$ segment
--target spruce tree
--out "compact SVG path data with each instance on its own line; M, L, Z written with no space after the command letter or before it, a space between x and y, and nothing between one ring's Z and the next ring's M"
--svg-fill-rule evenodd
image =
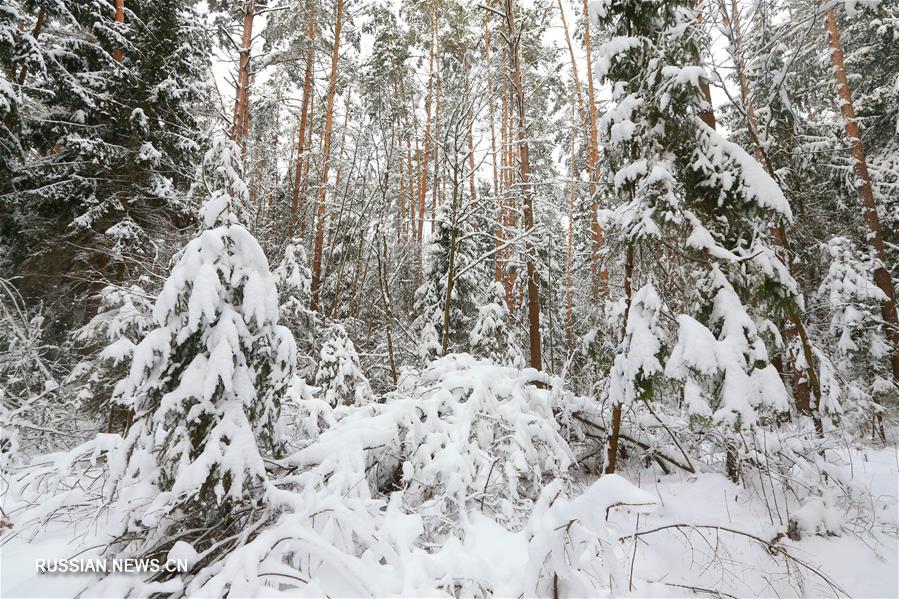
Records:
M424 281L415 294L416 327L419 333L418 352L420 357L426 360L455 351L468 351L468 335L476 313L475 294L477 287L476 268L469 268L476 257L471 252L475 246L461 208L448 203L439 208L427 254Z
M227 538L237 544L237 536L265 513L268 474L263 458L278 455L282 444L278 423L281 400L294 371L295 343L288 329L278 324L278 302L275 281L259 244L237 219L235 205L244 199L245 187L209 188L209 198L201 210L204 228L181 252L153 308L153 327L134 350L130 372L116 389L116 399L133 412L133 422L120 451L110 458L112 491L118 518L114 548L120 556L164 557L177 539L193 544L199 553L216 546L205 558L212 561L228 550ZM203 172L231 171L235 165L215 164L214 159L224 154L210 151ZM229 156L239 151L229 142L231 149Z
M10 176L0 178L0 234L8 248L9 272L23 277L20 287L27 296L38 295L51 302L69 301L71 292L82 289L77 283L79 273L94 271L116 282L159 254L158 237L189 223L194 208L184 200L197 161L202 155L208 101L209 46L200 16L186 0L127 3L123 23L115 21L115 4L102 0L60 0L35 7L45 25L38 39L23 35L15 64L18 103L26 107L9 120L21 147L7 167ZM92 296L99 289L87 289Z
M509 324L509 313L505 301L504 289L501 283L493 282L488 285L483 297L479 304L477 318L470 332L470 351L476 357L492 361L496 364L520 368L524 366L524 358L519 348L518 342L511 330Z
M294 337L307 351L306 342L314 333L314 327L317 323L316 314L309 310L311 273L308 264L306 252L301 239L294 237L286 245L282 259L275 271L279 295L281 322L290 329Z
M610 190L620 201L610 220L626 246L625 285L629 310L626 331L637 330L630 320L640 318L643 310L634 310L634 300L642 295L629 292L649 283L664 291L662 304L690 319L679 318L677 345L668 336L660 341L658 360L674 359L665 368L666 380L690 387L690 406L698 413L708 410L726 432L752 426L758 412L786 409L785 392L759 331L775 330L768 319L796 301L798 288L770 244L768 223L790 221L792 210L778 186L744 150L723 138L700 118L709 107L700 85L708 78L699 58L704 42L692 2L682 1L605 0L595 4L596 17L610 32L610 38L599 50L599 74L611 87L615 104L602 119L611 170L608 176ZM610 387L613 391L645 386L657 369L640 367L648 350L628 334L620 350ZM682 364L682 347L700 334L716 343L703 354L705 361ZM612 429L617 428L621 409L636 395L617 393L610 398L616 407ZM732 447L728 451L728 472L734 479L740 475ZM614 438L608 461L614 468ZM679 265L673 273L665 265Z
M883 294L873 282L872 274L877 260L860 250L846 237L834 237L824 248L829 266L814 297L817 304L824 308L818 312L824 316L825 344L834 360L828 365L834 370L832 396L845 398L841 405L835 399L828 408L832 412L846 411L857 414L863 423L867 420L865 412L880 414L884 411L879 405L894 397L896 392L889 367L891 347L885 329L885 324L878 318L879 304L883 299ZM882 425L875 427L882 431Z
M328 329L320 354L315 383L322 393L323 399L333 407L341 405L362 405L372 400L372 393L368 380L362 371L357 353L343 326L334 323Z

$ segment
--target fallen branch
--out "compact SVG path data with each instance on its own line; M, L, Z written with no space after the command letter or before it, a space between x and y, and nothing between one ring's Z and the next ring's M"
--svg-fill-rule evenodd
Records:
M650 453L650 455L662 468L666 474L670 472L668 468L661 462L663 461L679 468L691 474L696 474L695 470L692 465L686 465L671 457L661 452L647 444L637 440L623 433L619 433L619 438L625 442L640 448ZM578 412L573 412L572 417L582 423L605 433L607 432L606 428L584 417Z
M795 564L804 568L822 580L838 597L841 592L846 598L850 596L848 592L822 572L810 564L788 553L785 546L744 531L723 526L717 525L673 524L669 524L650 529L636 532L619 538L620 543L628 540L669 529L679 530L688 529L707 529L726 532L751 539L763 546L772 557L779 555Z
M733 599L739 599L735 596L715 589L673 583L663 582L663 584L673 587L686 589L694 592L695 593L708 593L720 598L721 597L727 597Z

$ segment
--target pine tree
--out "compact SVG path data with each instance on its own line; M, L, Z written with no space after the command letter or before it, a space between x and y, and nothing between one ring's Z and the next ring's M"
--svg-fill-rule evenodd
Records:
M358 355L343 326L338 324L333 324L328 329L321 351L315 381L323 395L323 399L333 407L341 405L362 405L372 401L372 394L368 380L361 369Z
M853 185L856 189L861 205L866 228L866 239L879 262L873 272L874 281L884 295L881 304L881 316L887 324L887 330L893 349L891 364L893 377L899 385L899 313L897 309L896 291L888 265L881 221L869 171L860 128L856 114L844 58L844 52L837 23L835 10L832 6L825 14L825 24L830 48L829 52L838 100L847 142L852 160Z
M323 266L322 261L325 225L327 196L330 185L329 170L331 157L332 127L340 51L341 37L341 31L344 19L344 0L336 0L334 40L332 45L330 74L325 113L325 121L323 137L321 180L316 212L316 224L313 256L311 289L312 295L310 309L314 311L318 309Z
M524 366L524 358L521 353L516 339L509 327L509 314L505 301L504 289L501 283L493 282L488 285L483 299L479 303L477 319L474 324L469 335L470 351L476 357L487 359L497 364L520 368Z
M94 271L113 280L121 280L128 270L138 268L160 253L154 244L176 226L184 226L193 209L183 200L204 145L203 121L208 105L209 44L199 15L183 0L127 4L123 23L116 21L114 5L103 0L66 0L41 4L40 15L49 24L37 40L27 38L28 55L19 59L17 97L27 111L19 110L13 124L21 147L9 177L0 177L0 234L12 249L8 256L11 272L23 276L20 287L27 296L39 295L51 302L70 301L80 273ZM72 324L61 320L56 326Z
M238 221L234 207L246 195L245 186L209 188L209 199L202 208L205 229L182 250L153 308L153 327L135 349L129 375L116 387L116 398L135 414L121 451L111 458L112 483L120 516L116 553L149 557L164 557L177 539L194 544L199 553L216 546L205 558L212 561L229 547L215 542L238 535L264 511L267 475L263 456L277 456L282 444L278 422L281 399L294 371L295 347L290 331L278 324L278 303L275 282L259 244ZM217 165L212 161L223 153L209 151L203 172L231 169L229 165ZM232 156L240 150L229 142L220 142L229 147Z
M700 64L701 32L690 2L649 2L629 0L596 3L596 17L613 35L599 50L600 75L612 86L615 105L602 119L614 171L609 176L611 190L621 202L611 219L626 245L625 286L629 290L635 277L650 281L659 276L654 288L683 291L664 303L676 303L690 320L680 320L682 343L703 327L716 342L714 361L702 365L709 378L704 386L717 421L730 431L751 425L760 404L782 409L785 393L758 330L773 329L762 314L778 313L796 302L797 287L769 243L768 222L792 219L791 209L777 185L745 151L722 138L700 118L709 107L700 83L708 77ZM630 394L611 397L615 409L608 471L613 471L621 406L627 406ZM639 387L642 369L617 369L621 381L612 385L612 390ZM684 267L673 273L640 259L662 251ZM727 467L733 479L740 474L730 448ZM670 339L664 339L659 353L674 355ZM675 364L666 378L686 381ZM639 317L628 294L628 319ZM622 351L627 355L634 348L626 344Z

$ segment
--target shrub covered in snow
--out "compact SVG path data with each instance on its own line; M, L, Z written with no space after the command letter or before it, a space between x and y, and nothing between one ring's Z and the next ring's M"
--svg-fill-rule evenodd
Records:
M650 494L617 475L602 476L580 495L570 497L565 493L560 481L555 481L544 489L525 529L528 540L528 563L525 569L522 592L526 596L580 597L595 596L599 592L613 596L627 590L627 576L622 566L625 560L614 529L607 522L609 511L614 508L626 508L638 513L653 511L658 501Z
M517 529L524 521L532 503L548 481L565 476L572 461L572 455L552 415L553 389L539 389L534 383L547 380L533 370L520 371L477 360L466 354L454 354L435 361L420 374L406 378L396 394L389 396L378 417L389 422L390 437L382 440L384 446L372 451L369 459L378 466L373 470L375 486L385 492L394 489L402 489L405 504L424 517L426 530L436 535L454 530L470 509L478 509L492 516L509 528Z

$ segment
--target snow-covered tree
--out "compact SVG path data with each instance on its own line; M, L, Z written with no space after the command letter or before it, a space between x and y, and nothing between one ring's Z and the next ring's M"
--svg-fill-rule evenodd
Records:
M879 305L884 295L873 282L872 274L875 262L870 256L861 252L846 237L835 237L827 243L826 250L830 263L817 294L831 320L827 328L829 345L833 350L835 368L838 375L831 385L838 385L841 379L845 387L840 395L845 396L844 407L865 418L865 408L880 412L875 404L895 395L897 391L888 367L892 349L884 332L885 325L879 317ZM832 410L841 408L837 404Z
M470 351L474 356L489 360L499 365L518 367L524 367L524 358L520 350L519 345L509 326L509 315L505 300L504 289L500 282L490 283L478 308L478 315L470 334Z
M754 425L760 414L789 411L789 399L777 371L769 364L765 345L760 336L756 324L722 272L713 266L703 291L713 298L712 311L705 325L687 315L678 316L678 339L665 366L665 376L684 382L684 398L691 416L711 415L716 422L737 429Z
M69 377L80 388L77 392L77 398L88 411L105 419L108 432L125 428L116 426L125 420L121 407L114 404L112 398L114 386L127 375L135 348L152 326L152 299L142 287L136 283L128 288L109 286L101 290L98 314L76 332L76 340L93 354L75 367Z
M282 259L275 271L279 295L281 322L290 329L298 343L305 348L308 339L312 338L313 328L316 323L316 315L309 310L311 273L309 268L305 249L300 239L295 237L290 240L285 247Z
M54 2L15 2L22 29L33 33L18 35L10 70L15 71L12 84L19 105L28 107L8 119L19 145L7 176L0 177L0 232L7 246L10 271L23 277L23 289L52 303L71 301L71 294L83 291L64 274L77 279L80 273L97 271L115 282L157 258L168 259L165 242L175 228L186 225L194 208L184 199L197 161L202 155L210 96L208 85L209 47L201 16L184 0L163 0L147 3L125 2L124 22L117 22L115 4L101 0L62 0ZM56 327L78 326L77 312Z
M663 307L658 294L652 284L647 284L634 294L628 312L623 343L615 358L610 378L610 395L623 405L629 405L636 400L652 400L652 383L664 369L660 361L665 331L661 329L660 314Z
M520 530L545 484L556 478L563 478L572 460L571 450L560 435L558 422L550 418L556 399L564 396L564 390L557 386L561 382L528 370L522 371L477 360L466 354L453 354L433 360L421 374L406 377L395 395L387 398L382 408L383 419L397 429L386 446L373 449L371 459L380 466L371 473L379 489L399 484L407 504L425 520L430 542L441 542L464 526L467 513L474 508L486 512L510 530ZM542 382L544 389L530 383Z
M278 423L281 399L294 371L295 345L289 330L279 324L277 289L266 258L253 236L237 221L232 204L239 202L243 187L210 189L210 198L201 210L205 229L182 250L153 308L153 326L134 350L130 373L116 388L116 399L133 412L133 422L121 450L110 458L116 515L122 519L113 528L114 549L118 554L165 557L177 540L193 544L193 549L212 559L227 549L215 539L236 538L264 510L268 476L263 458L278 455L282 445Z
M461 206L453 206L448 203L439 208L427 253L424 282L415 293L415 308L418 315L416 327L419 333L418 355L426 360L450 352L467 350L469 341L469 331L476 313L475 296L477 287L476 272L474 268L468 268L476 257L472 255L473 245Z
M799 300L797 285L773 249L768 225L791 220L793 212L777 184L750 155L706 124L709 105L700 85L709 78L699 59L704 37L691 1L659 2L601 0L593 4L595 18L610 31L610 39L600 47L598 72L611 85L614 106L600 119L608 140L609 186L620 202L610 213L608 220L627 248L625 263L626 290L637 280L655 277L655 289L664 289L663 303L679 305L679 342L691 344L698 334L716 342L691 369L709 377L704 385L681 369L682 350L666 338L652 355L672 353L676 361L666 371L667 379L681 381L689 387L689 405L696 411L706 402L726 429L737 430L754 422L757 407L765 405L784 410L786 393L758 330L771 328L766 320ZM617 368L612 392L645 387L646 375L657 370L652 360L649 372L644 359L628 368ZM673 271L658 262L659 251L681 267ZM626 403L631 394L611 397L613 404ZM627 318L643 318L643 310L633 310ZM625 344L624 353L635 350L633 344Z
M315 381L321 392L325 401L332 406L347 405L362 405L372 401L372 394L368 380L361 369L358 355L353 344L342 325L333 324L328 329L321 349Z

